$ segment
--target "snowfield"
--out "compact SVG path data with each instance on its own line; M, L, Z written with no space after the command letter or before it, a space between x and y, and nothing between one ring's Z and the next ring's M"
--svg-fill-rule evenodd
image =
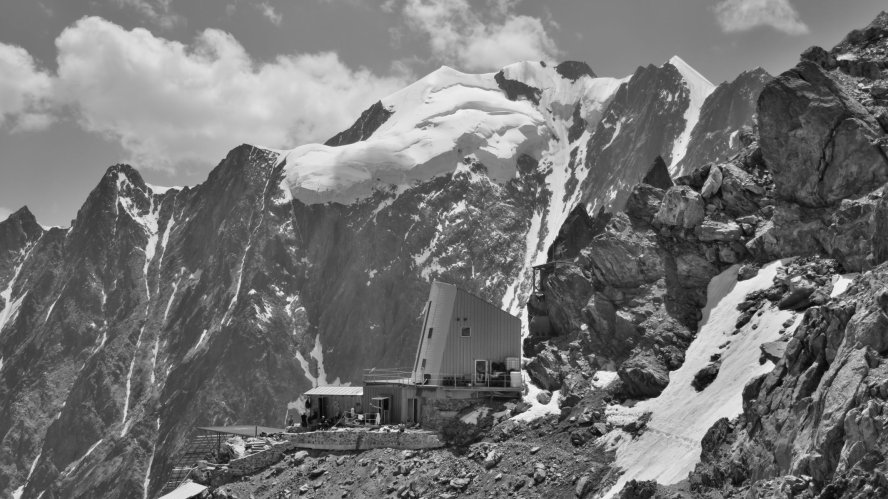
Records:
M495 80L495 73L469 74L444 66L405 88L383 99L382 105L393 114L366 140L333 148L322 144L310 144L280 152L279 161L286 161L286 183L293 197L308 204L332 202L349 203L368 197L374 189L391 185L403 186L453 172L466 156L473 156L487 167L490 178L501 184L516 175L515 161L523 153L539 159L543 151L550 148L550 138L568 133L575 104L581 102L581 116L592 125L596 124L618 88L627 79L582 77L574 81L566 80L550 65L543 66L537 62L521 62L503 68L504 77L542 90L539 106L525 99L509 100Z
M780 339L779 330L787 319L794 319L792 326L786 329L786 335L791 335L803 315L768 307L761 316L757 315L734 335L735 324L740 315L736 307L749 292L770 287L781 264L778 260L762 268L756 277L742 282L737 281L738 266L734 266L712 279L708 288L708 297L698 334L687 351L685 363L678 370L671 372L669 384L659 397L638 403L632 409L614 407L608 411L608 418L634 416L650 411L651 417L644 432L635 440L621 430L615 430L604 436L602 442L616 446L616 464L625 472L604 497L613 497L630 480L655 480L662 484L673 484L685 479L699 461L701 452L701 440L709 428L721 417L734 418L742 412L742 389L748 381L773 369L772 362L759 363L760 344ZM722 353L720 373L712 383L699 394L691 385L692 378L698 371L710 363L710 356L718 352Z

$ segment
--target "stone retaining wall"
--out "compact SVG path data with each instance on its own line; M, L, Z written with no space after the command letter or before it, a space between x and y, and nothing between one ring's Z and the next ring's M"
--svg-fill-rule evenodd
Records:
M312 449L335 450L366 450L380 448L407 449L413 450L439 448L444 446L436 433L423 431L391 432L356 431L321 431L285 435L295 447Z
M233 480L240 477L253 474L270 466L282 460L284 453L292 450L297 447L293 442L287 440L273 444L271 449L266 450L237 459L231 460L226 467L221 468L211 471L204 477L199 476L197 481L214 486L220 486Z

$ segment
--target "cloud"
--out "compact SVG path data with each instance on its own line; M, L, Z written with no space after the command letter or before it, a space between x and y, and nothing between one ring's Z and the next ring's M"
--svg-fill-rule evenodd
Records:
M129 8L134 10L153 23L164 29L171 29L181 24L185 24L185 18L173 12L171 6L173 0L112 0L112 2L121 8Z
M4 221L10 216L12 212L13 211L2 206L0 206L0 222Z
M734 32L747 31L760 26L768 26L789 35L800 35L809 33L809 28L800 18L798 13L788 0L723 0L714 7L716 19L721 28L725 32Z
M512 0L492 0L487 2L486 9L479 9L477 4L472 5L466 0L406 0L402 10L408 29L427 36L433 56L445 63L455 65L460 69L472 71L484 71L495 70L512 63L525 60L547 60L555 58L560 52L539 18L515 14L514 9L517 2ZM391 4L385 4L391 10Z
M280 26L282 22L282 15L276 11L274 7L267 2L263 2L256 5L264 17L265 17L276 26Z
M256 63L231 34L213 28L202 31L190 45L161 38L142 28L128 30L99 17L85 17L63 31L56 40L58 71L53 84L55 104L74 110L81 127L117 141L130 153L132 162L141 167L170 170L185 162L213 163L229 149L243 142L279 148L326 139L350 125L361 110L405 85L407 75L379 76L364 68L350 69L333 52L279 56L269 63ZM0 103L7 96L0 92Z
M50 74L38 68L34 60L26 50L17 46L0 43L0 126L11 122L13 131L41 129L49 125L54 120L50 113L52 90L52 79Z

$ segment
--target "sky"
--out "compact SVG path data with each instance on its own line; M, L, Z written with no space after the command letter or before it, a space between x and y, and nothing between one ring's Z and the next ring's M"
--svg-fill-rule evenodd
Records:
M233 148L242 143L285 149L324 140L350 125L369 105L442 65L473 73L493 72L510 63L522 60L585 60L598 75L622 77L647 64L659 65L677 54L715 83L731 80L741 72L760 66L775 75L795 65L802 50L816 44L830 49L851 30L867 25L886 5L880 0L447 0L0 0L0 220L26 204L43 225L67 226L109 165L124 162L134 165L149 183L160 185L195 185Z

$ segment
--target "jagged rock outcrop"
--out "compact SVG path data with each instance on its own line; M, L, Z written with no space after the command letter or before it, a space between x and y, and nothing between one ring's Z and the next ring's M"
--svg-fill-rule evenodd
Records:
M874 117L819 66L809 61L803 61L795 68L781 75L763 89L759 102L759 121L763 159L771 169L779 196L807 207L817 207L830 205L862 191L871 190L888 181L888 160L885 147L886 134ZM797 129L799 133L788 133Z
M701 110L700 116L691 137L691 141L687 153L677 166L676 176L682 176L699 166L704 164L724 161L748 144L743 144L743 128L753 124L756 111L756 102L762 89L773 77L760 67L742 73L732 81L719 84L707 98Z
M767 85L759 102L762 157L774 177L776 201L772 207L770 220L758 224L756 236L746 247L759 259L804 255L824 255L835 259L801 258L765 293L782 307L806 310L789 343L762 344L763 358L777 362L773 371L750 382L743 391L743 414L735 421L720 420L706 435L702 460L690 477L691 488L699 493L744 489L754 494L832 497L880 497L888 494L886 455L888 448L882 429L888 416L888 362L888 316L884 307L888 266L884 249L887 233L880 217L884 214L884 185L886 181L885 133L878 118L882 104L868 89L880 87L888 54L888 13L882 13L869 27L851 33L831 52L815 47L806 51L799 66ZM863 271L845 291L834 290L829 278L844 270Z

